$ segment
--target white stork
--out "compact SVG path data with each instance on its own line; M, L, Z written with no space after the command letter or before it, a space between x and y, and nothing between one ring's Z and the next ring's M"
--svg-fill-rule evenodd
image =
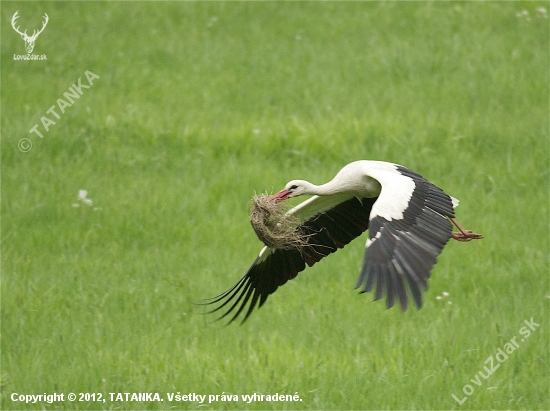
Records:
M403 312L408 308L407 283L418 309L422 306L421 292L428 288L427 280L440 252L451 237L459 241L468 241L484 237L462 228L454 218L454 209L459 201L450 196L418 174L402 166L388 162L363 160L350 163L340 170L330 182L319 186L303 180L291 180L283 189L269 198L278 201L303 195L314 195L289 211L301 221L301 228L309 238L304 251L276 249L265 245L246 274L230 289L210 300L205 304L221 304L211 312L227 307L220 319L236 310L229 322L233 321L248 307L242 323L248 318L258 303L261 307L272 293L303 270L343 247L367 229L369 233L362 268L355 288L363 287L362 293L375 289L375 301L387 295L387 308L392 307L398 298ZM458 228L459 232L452 232L452 223Z

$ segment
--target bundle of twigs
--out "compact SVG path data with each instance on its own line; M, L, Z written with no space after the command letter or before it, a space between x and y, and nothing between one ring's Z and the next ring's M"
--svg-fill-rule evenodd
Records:
M250 217L250 221L259 239L266 245L277 249L302 251L308 243L307 239L300 227L300 220L293 215L287 213L288 209L284 202L269 200L268 194L262 194L253 196Z

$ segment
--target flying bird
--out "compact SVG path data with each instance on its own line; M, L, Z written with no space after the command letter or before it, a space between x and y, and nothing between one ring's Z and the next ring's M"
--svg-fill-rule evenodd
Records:
M247 320L257 305L261 307L270 295L300 272L343 247L368 229L368 237L362 266L355 288L362 288L362 292L368 292L374 289L374 300L386 297L386 305L390 309L398 300L403 312L408 308L409 294L420 309L422 305L421 292L427 289L430 272L442 250L450 238L464 242L484 237L461 227L455 218L454 210L459 201L450 196L418 174L400 165L381 161L360 160L350 163L341 169L331 181L319 186L303 180L291 180L282 190L268 198L273 201L283 201L289 198L305 195L313 195L287 212L297 218L302 231L307 239L307 245L301 250L264 246L246 274L232 287L216 297L210 299L204 304L219 304L211 312L225 310L220 319L232 314L229 323L244 313L243 322ZM457 227L458 232L452 232L453 224Z

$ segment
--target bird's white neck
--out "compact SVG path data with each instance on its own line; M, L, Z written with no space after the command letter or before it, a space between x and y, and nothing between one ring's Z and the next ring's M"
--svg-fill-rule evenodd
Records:
M316 195L321 196L326 196L342 194L349 194L361 197L365 196L366 192L366 187L364 182L361 184L356 181L344 180L336 178L326 183L321 185L316 185L308 182L306 194Z
M345 194L359 198L364 198L375 197L379 195L381 190L381 186L379 182L368 175L368 169L373 166L374 162L366 161L357 161L346 166L330 181L321 185L316 185L304 180L293 180L286 185L290 187L296 185L302 189L293 196L304 195L308 195L329 196L341 194Z
M346 188L342 186L335 183L333 179L331 181L321 185L317 185L311 184L311 190L310 194L322 196L334 195L346 192Z
M343 194L350 194L359 198L370 197L374 197L379 195L381 188L379 182L367 176L353 176L348 174L346 175L338 175L332 180L324 184L318 186L310 183L307 187L309 194L324 196Z

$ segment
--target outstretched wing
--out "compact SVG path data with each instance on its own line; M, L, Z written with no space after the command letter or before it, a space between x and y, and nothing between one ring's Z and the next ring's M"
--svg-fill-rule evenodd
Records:
M224 309L225 311L219 320L234 312L229 322L234 321L241 313L245 312L242 322L246 321L257 305L261 308L269 295L276 291L278 287L284 284L306 268L306 264L310 267L326 256L343 247L367 229L369 225L369 217L376 198L359 199L345 195L341 196L320 197L315 196L303 202L288 212L299 217L303 222L302 228L304 233L310 240L302 252L295 250L281 250L268 247L264 247L245 275L230 289L206 302L206 304L219 304L212 312Z
M451 197L419 175L401 166L395 165L391 168L369 171L369 175L379 181L382 187L378 200L371 211L369 233L363 266L355 288L364 285L363 292L367 292L375 288L375 300L387 295L387 308L392 307L398 298L403 312L408 307L407 285L419 309L422 305L421 291L428 289L427 280L439 254L451 236L452 226L448 217L454 217L453 204Z

